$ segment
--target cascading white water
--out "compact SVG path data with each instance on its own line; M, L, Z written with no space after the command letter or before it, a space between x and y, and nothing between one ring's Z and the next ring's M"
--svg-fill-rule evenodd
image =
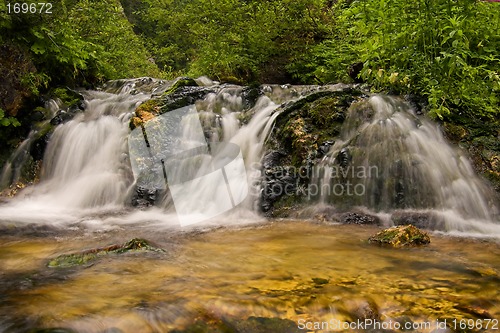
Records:
M172 86L175 82L164 82L146 79L116 81L109 83L103 91L83 91L86 105L85 112L76 116L72 120L58 126L54 131L47 146L40 183L22 193L14 200L0 209L0 220L16 222L51 222L72 223L83 220L89 220L88 216L120 210L128 206L132 194L134 181L131 169L127 142L130 134L129 122L137 106L150 98L152 93L158 94ZM273 113L278 106L267 97L262 97L251 110L244 111L254 115L248 123L242 127L238 118L244 110L240 94L242 88L230 86L217 88L204 99L197 102L195 107L205 131L208 141L234 143L240 146L245 162L248 166L261 159L263 151L263 144L278 113ZM202 174L213 163L203 160L199 163L189 164L171 172L169 182L175 183L184 177L187 172ZM184 123L182 141L186 143L193 139L193 127L198 121ZM260 178L260 170L249 172L250 181ZM256 199L255 195L247 200L244 206L251 207ZM191 200L193 207L200 204L195 200ZM219 184L212 184L215 190Z
M251 109L245 111L241 94L242 87L227 87L216 93L211 93L203 100L196 103L195 108L194 118L187 118L183 125L180 151L186 151L207 142L203 140L208 139L210 153L207 149L193 158L185 159L182 164L173 170L169 170L168 184L179 184L186 180L202 177L212 172L230 162L231 150L227 144L232 144L240 149L243 157L246 171L247 183L251 185L249 196L240 207L248 211L258 211L256 205L259 199L259 186L255 185L261 177L260 168L253 168L263 157L265 141L279 112L275 112L279 105L266 96L261 97ZM215 177L210 180L199 183L196 193L185 192L181 197L177 197L177 204L183 202L183 211L199 211L202 204L210 197L215 200L208 200L210 208L205 206L202 210L209 211L222 202L217 202L217 195L225 192L225 184ZM248 123L242 126L238 118L243 116L243 112L253 115ZM197 138L199 125L197 115L199 115L206 138ZM237 191L246 191L241 187ZM242 194L233 192L233 195Z
M1 210L0 219L6 221L20 222L73 223L92 210L107 210L122 206L127 195L127 190L131 182L127 157L127 147L128 121L138 104L149 98L149 94L142 93L130 94L134 81L122 85L117 93L99 91L86 91L81 93L85 96L86 109L84 113L76 115L72 120L58 126L52 134L45 153L40 183L25 191Z
M500 234L499 225L491 222L498 213L488 198L494 197L476 175L465 157L448 145L436 125L422 117L418 117L407 105L393 98L374 96L364 105L352 107L343 125L342 132L320 165L314 181L321 190L321 202L340 207L364 206L383 213L404 209L416 209L430 212L445 224L445 230ZM135 222L154 219L161 222L173 207L171 200L165 200L166 208L149 210L153 215L144 216L144 211L130 211L130 201L135 187L129 152L130 120L137 106L150 98L152 94L160 94L176 83L147 79L112 81L101 91L84 91L86 111L54 130L46 151L41 182L0 208L0 221L71 224L95 219L95 224ZM261 170L259 166L264 153L264 144L274 125L280 103L296 99L319 89L313 86L282 87L276 86L262 87L264 93L250 109L244 103L242 86L217 86L204 99L197 101L193 107L196 121L185 120L182 125L181 148L188 149L208 143L207 151L169 171L168 184L182 183L187 178L205 175L228 158L216 153L216 143L230 143L239 146L244 159L250 196L241 207L248 211L256 211L260 193ZM362 185L363 193L354 195L336 195L334 186L339 185L344 189L349 181L353 190L356 185ZM200 201L187 192L182 210L199 209ZM204 183L201 196L218 191L222 183ZM117 216L116 211L128 210L127 216ZM204 135L199 138L200 122ZM212 82L201 80L208 86ZM243 126L242 119L248 120Z
M31 130L27 137L16 149L3 167L0 176L0 189L6 188L8 186L17 182L21 178L22 168L27 161L29 155L29 151L34 141L38 138L39 134L45 130L49 124L50 120L56 113L59 109L61 103L58 101L50 99L45 104L45 108L48 112L46 120L39 123Z
M44 161L44 168L41 187L45 187L50 194L52 200L65 207L86 208L103 206L123 203L127 194L126 190L130 181L127 168L127 154L126 137L128 133L128 121L137 104L150 96L141 94L126 98L122 95L117 95L100 92L87 93L87 109L85 113L78 116L73 120L56 128L48 145Z
M490 199L494 197L493 193L475 173L470 163L466 157L447 143L437 125L422 117L418 117L408 104L399 99L386 96L373 96L366 102L351 106L348 116L343 125L340 137L332 147L322 163L323 169L321 175L316 181L323 190L321 198L322 202L336 205L363 206L379 211L389 212L399 209L417 209L430 211L434 214L438 224L445 224L439 229L473 232L500 233L499 225L491 222L499 212ZM335 195L335 187L345 189L348 183L352 195Z

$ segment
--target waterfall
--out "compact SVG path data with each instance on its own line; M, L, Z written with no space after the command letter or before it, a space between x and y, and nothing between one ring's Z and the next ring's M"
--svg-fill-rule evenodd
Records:
M13 222L76 224L83 222L99 225L145 221L182 220L189 212L196 216L194 222L214 217L222 221L221 214L237 206L239 211L258 213L264 184L261 172L266 140L272 134L276 118L300 99L319 91L339 91L343 86L260 86L258 94L249 99L249 88L233 85L221 85L205 78L196 80L199 86L187 91L197 97L190 100L191 105L165 112L131 131L131 120L138 106L151 99L172 90L178 82L142 78L109 82L99 91L81 91L85 101L85 111L55 128L47 145L39 184L24 190L15 198L0 207L0 221ZM332 205L337 211L348 210L358 207L382 214L406 211L423 212L431 217L435 229L449 231L500 235L498 224L493 222L499 215L493 202L494 194L475 173L468 159L458 150L448 144L437 125L420 115L400 99L384 96L373 96L351 105L337 137L324 157L314 163L309 185L316 188L308 204ZM132 205L141 188L153 196L156 207L144 208L151 202L136 200L141 209L134 209ZM34 131L9 161L15 161L27 151L35 136ZM4 171L4 177L14 174L11 162ZM166 131L178 133L173 137L161 134ZM239 155L244 166L233 163ZM176 114L183 114L182 120L175 120ZM180 97L185 100L186 94L181 91ZM244 173L234 173L239 167Z
M340 136L321 163L316 175L315 182L321 190L319 200L323 203L328 203L339 206L363 206L376 211L389 212L396 210L411 210L430 211L434 216L434 224L441 224L439 229L478 232L498 232L498 224L489 223L499 212L491 200L495 195L475 173L470 162L461 152L447 143L437 125L422 116L418 116L408 104L400 99L387 96L373 96L366 101L352 105L342 127Z
M64 223L88 220L88 216L108 216L128 208L136 185L131 166L131 157L129 153L130 120L138 106L153 95L159 95L174 85L176 81L165 81L142 78L144 79L111 81L100 91L82 91L85 101L85 112L78 114L71 120L56 127L51 136L44 157L40 183L26 190L0 210L0 220L7 221ZM240 147L246 167L262 159L265 140L272 128L272 124L278 113L274 111L280 106L264 95L250 108L245 108L241 95L242 87L236 86L218 87L191 106L199 121L185 121L182 127L182 140L184 144L194 140L194 126L201 123L206 138L201 138L212 145L216 143L231 143ZM208 168L213 167L214 161L203 160L199 163L185 164L175 170L169 170L168 184L174 184L186 178L186 174L204 174ZM241 206L245 209L252 210L258 197L258 191L253 191ZM260 177L260 170L251 170L248 174L248 183L255 183ZM195 209L201 202L189 196L190 204L183 209ZM244 113L249 116L249 122L243 125L239 119ZM171 200L165 200L165 213L172 210ZM212 183L207 190L213 193L220 184Z

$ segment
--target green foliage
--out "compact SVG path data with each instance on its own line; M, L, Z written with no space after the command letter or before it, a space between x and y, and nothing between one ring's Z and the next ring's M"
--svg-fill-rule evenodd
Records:
M5 116L5 112L4 110L0 108L0 126L7 127L7 126L11 126L16 127L21 125L18 120L14 117L7 117Z
M91 59L90 63L95 67L100 79L113 79L146 76L162 76L155 65L147 60L149 56L144 46L138 36L134 34L119 2L107 0L97 2L89 0L80 0L69 13L67 21L71 23L80 39L85 42L85 59Z
M47 74L43 73L29 72L21 77L21 82L33 95L38 96L40 93L39 88L44 88L42 89L48 88L48 85L50 81L50 77Z
M18 45L30 51L38 71L23 81L36 96L41 88L46 89L49 83L76 85L94 84L109 79L143 76L162 76L155 65L148 60L150 56L141 40L133 31L118 0L103 0L98 2L87 0L68 0L53 3L52 14L42 13L30 13L8 14L4 1L1 2L0 29L3 41ZM27 0L26 3L35 4L40 1Z
M219 77L234 77L249 80L255 79L263 72L266 65L277 59L290 59L295 54L301 53L317 39L321 39L324 34L329 17L325 0L283 0L268 2L249 0L223 0L219 1L207 0L179 1L143 0L142 22L139 29L148 37L158 64L164 69L175 75L186 73L190 75L209 75Z
M50 96L60 99L64 106L71 106L81 101L83 97L77 93L72 91L67 88L61 87L57 87L51 91Z
M498 118L500 98L499 60L500 39L498 33L500 25L500 12L498 4L472 0L426 0L404 1L377 0L373 1L354 1L348 6L345 1L337 3L335 10L335 22L330 39L315 46L307 60L291 66L297 76L310 83L314 79L323 82L346 80L348 67L357 62L363 62L363 68L359 76L377 90L387 90L397 93L416 93L428 97L431 115L442 119L449 116L452 110L461 110L466 116L493 119Z
M258 80L274 82L288 79L291 75L301 83L321 83L349 81L348 68L357 62L363 64L359 77L377 90L401 94L412 93L427 96L432 116L443 118L456 116L459 109L462 116L490 119L498 118L500 98L500 60L498 54L500 47L500 12L498 4L475 0L416 0L411 2L400 0L282 0L268 1L246 0L101 0L66 0L54 3L53 14L7 14L5 0L0 0L0 41L21 46L30 51L37 69L23 79L23 83L36 95L50 85L91 85L107 79L143 76L156 76L205 75L240 82Z
M0 29L10 28L11 26L11 19L9 15L8 15L6 3L2 0L0 3ZM0 41L2 41L3 37L4 36L0 35Z

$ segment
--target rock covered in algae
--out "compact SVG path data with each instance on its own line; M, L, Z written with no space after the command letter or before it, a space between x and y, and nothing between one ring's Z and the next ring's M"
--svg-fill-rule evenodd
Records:
M88 250L75 253L61 255L49 261L48 267L71 267L85 264L109 254L118 254L135 251L143 251L164 252L164 250L153 246L146 240L138 238L135 238L121 245L117 244L105 247Z
M412 225L407 225L403 226L397 226L386 229L369 238L369 243L376 243L382 245L390 245L395 247L410 246L429 244L430 242L430 238L427 233L424 232Z

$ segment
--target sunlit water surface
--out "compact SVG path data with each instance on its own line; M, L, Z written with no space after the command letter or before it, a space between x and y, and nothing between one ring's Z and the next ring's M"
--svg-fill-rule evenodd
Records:
M457 319L500 318L500 245L497 241L456 238L433 234L430 246L393 249L367 243L366 238L380 230L375 227L325 224L302 221L275 221L246 226L157 232L149 228L132 227L99 232L82 230L47 232L45 236L12 232L0 236L0 331L11 332L27 331L34 328L64 328L80 332L167 332L189 328L193 323L202 321L215 326L225 323L231 327L242 327L238 323L251 317L282 318L294 323L338 321L349 322L370 313L382 321L419 322ZM134 237L144 237L164 249L165 253L142 252L107 255L89 264L74 268L48 268L47 261L59 255L124 242Z

